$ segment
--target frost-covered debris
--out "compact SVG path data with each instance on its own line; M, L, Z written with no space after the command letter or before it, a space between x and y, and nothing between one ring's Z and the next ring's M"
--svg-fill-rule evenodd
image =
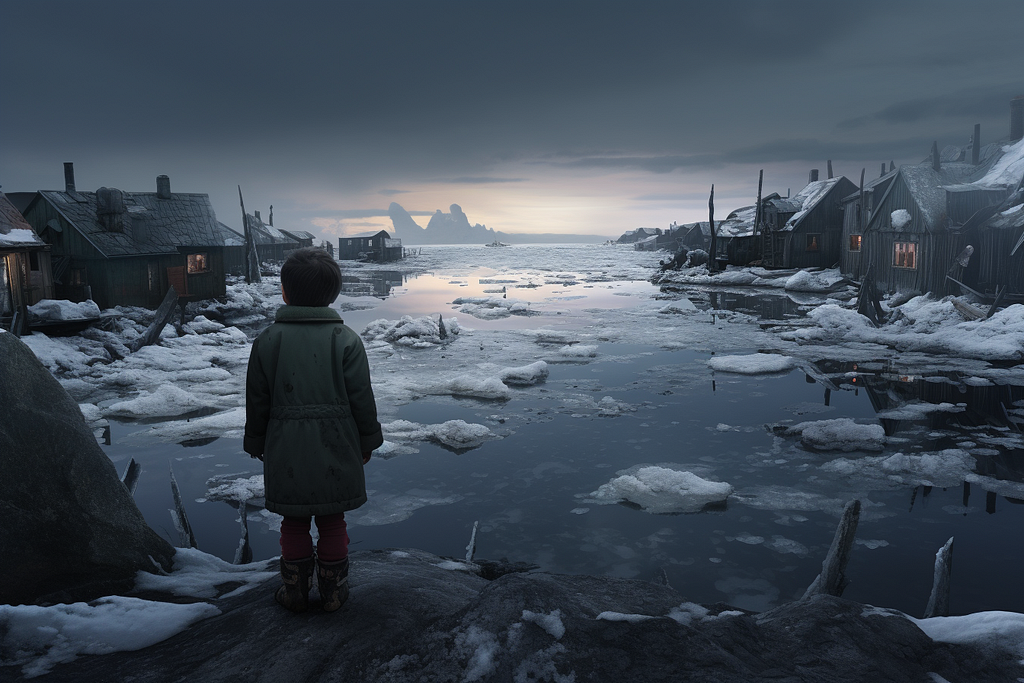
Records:
M758 353L754 354L733 356L717 356L710 359L707 364L711 369L717 371L751 375L787 372L797 365L793 358L776 354Z
M505 385L531 385L542 381L547 378L549 373L548 364L543 361L537 361L528 365L520 367L509 367L502 370L498 373L498 377Z
M137 573L135 586L137 590L152 590L179 596L203 599L227 598L242 594L277 575L271 561L240 565L235 565L193 548L177 548L173 560L172 573L163 575L141 572ZM230 584L231 590L222 594L222 587Z
M21 666L21 674L26 678L33 678L50 672L55 665L74 661L80 655L96 655L139 650L164 640L182 631L195 622L220 614L220 609L207 603L177 604L110 595L90 603L61 604L45 607L30 605L0 605L0 650L3 654L2 666Z
M807 318L815 325L779 333L780 338L804 344L810 342L870 342L901 350L986 360L1024 360L1024 305L1014 304L998 311L990 318L966 322L952 303L954 296L935 300L927 296L915 298L898 308L904 314L893 322L878 328L873 327L867 318L850 309L833 304L825 304L809 312Z
M480 319L487 320L503 318L515 315L522 316L537 315L541 312L531 308L529 302L513 299L508 299L500 297L461 297L455 299L452 303L458 311Z
M468 423L462 420L452 420L439 424L426 425L404 420L396 420L382 425L382 430L388 439L400 441L431 441L456 450L466 450L478 447L488 440L502 438L484 425Z
M724 502L733 492L733 487L727 483L706 480L688 471L681 471L658 466L638 466L621 472L618 476L586 496L588 502L599 504L631 503L650 513L661 514L698 512L710 504Z
M98 318L100 314L100 310L96 303L91 300L79 303L75 303L67 300L44 299L28 307L30 317L38 320L59 321L87 320Z
M439 322L440 317L427 316L416 318L406 315L397 321L378 319L368 324L360 334L368 342L382 341L401 346L416 348L428 348L446 343L449 336L459 335L460 328L455 317L443 320L446 338L442 338Z
M833 450L852 451L859 450L882 451L887 441L884 428L878 424L860 424L848 417L835 419L803 422L781 429L782 434L789 436L800 435L803 445L818 450Z

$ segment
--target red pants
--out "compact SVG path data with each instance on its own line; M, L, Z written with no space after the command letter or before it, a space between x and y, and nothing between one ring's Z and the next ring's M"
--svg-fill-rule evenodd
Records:
M346 559L349 540L344 513L315 516L319 539L316 549L316 553L319 559L325 562L334 562ZM312 517L293 517L285 516L281 524L281 532L280 543L282 551L282 558L287 561L296 561L311 557L313 553L313 544L310 532Z

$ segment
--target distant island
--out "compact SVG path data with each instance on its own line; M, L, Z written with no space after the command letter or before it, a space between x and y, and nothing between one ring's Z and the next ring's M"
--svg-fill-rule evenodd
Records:
M449 214L437 209L425 228L417 224L406 210L400 204L392 202L389 207L389 213L396 238L402 239L406 244L488 244L497 241L513 243L599 243L607 240L607 236L595 235L548 233L508 233L491 229L479 223L471 225L466 215L458 204L451 204Z

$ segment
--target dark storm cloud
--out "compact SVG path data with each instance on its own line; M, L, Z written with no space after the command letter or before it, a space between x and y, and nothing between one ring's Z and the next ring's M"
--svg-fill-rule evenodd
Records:
M895 102L869 114L840 121L836 126L841 129L853 129L865 127L873 123L896 124L909 124L938 119L954 119L959 120L972 117L988 120L1001 117L1007 112L1007 101L1016 90L1022 87L1022 82L1016 81L982 88L970 87L954 92L944 91L940 94Z

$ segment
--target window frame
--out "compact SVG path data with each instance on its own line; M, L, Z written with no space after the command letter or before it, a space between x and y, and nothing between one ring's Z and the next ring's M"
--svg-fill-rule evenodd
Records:
M186 275L198 275L213 272L210 265L209 252L195 252L187 254L186 259Z
M892 267L903 270L917 270L918 258L918 242L904 241L898 241L893 243L894 246ZM909 259L905 257L909 254ZM909 260L909 265L906 264Z
M850 252L854 253L858 253L862 251L863 245L863 234L859 233L850 234L850 242L848 246ZM853 245L856 240L856 249Z

